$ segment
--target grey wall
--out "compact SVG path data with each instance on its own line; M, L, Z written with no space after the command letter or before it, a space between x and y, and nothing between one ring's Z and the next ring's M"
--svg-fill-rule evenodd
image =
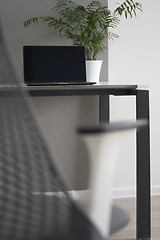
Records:
M98 121L97 117L98 109L98 98L93 96L85 97L54 97L34 98L33 102L35 106L45 134L50 147L55 156L55 160L68 184L75 189L82 189L86 187L88 172L88 159L84 147L75 133L75 129L77 125L94 123ZM26 29L23 26L23 22L27 19L31 17L49 15L51 14L50 10L56 1L46 0L0 0L0 17L5 27L12 48L21 71L23 73L22 49L24 45L71 45L71 42L60 38L57 34L52 31L49 31L46 24L39 24L35 26L33 25ZM107 51L100 57L104 60L102 69L101 78L102 82L107 80ZM86 4L90 0L84 1L78 1Z

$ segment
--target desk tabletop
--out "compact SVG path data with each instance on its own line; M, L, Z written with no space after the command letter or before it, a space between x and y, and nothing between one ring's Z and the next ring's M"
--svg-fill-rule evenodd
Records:
M46 86L48 85L40 86L32 86L22 85L22 87L26 88L30 91L31 90L58 90L60 89L65 91L66 90L82 90L99 89L135 89L139 86L138 85L128 84L116 84L102 83L98 83L100 84L83 85L52 85Z
M63 85L65 84L59 85L49 85L33 86L29 86L23 83L20 84L20 87L22 87L22 89L29 89L38 90L45 89L43 90L54 89L65 89L63 90L70 89L113 89L111 88L118 89L135 89L139 86L136 84L111 84L107 82L101 82L97 84L79 85ZM15 88L18 86L15 84L0 84L0 90L4 88L8 89L11 88Z
M60 85L40 86L26 86L28 85L21 83L20 88L25 92L29 92L30 95L35 97L48 96L67 96L88 95L101 95L105 94L112 95L135 95L136 91L139 87L138 85L130 84L112 84L108 83L104 82L106 83L102 83L90 85ZM16 85L2 84L4 85L0 85L0 93L17 91L19 87Z
M128 91L137 89L138 86L136 85L120 85L104 83L99 83L101 84L85 85L68 85L40 86L24 86L23 88L29 91L30 95L33 96L68 96L87 95L92 95L111 94L115 95L118 90L118 92L122 92L128 94Z

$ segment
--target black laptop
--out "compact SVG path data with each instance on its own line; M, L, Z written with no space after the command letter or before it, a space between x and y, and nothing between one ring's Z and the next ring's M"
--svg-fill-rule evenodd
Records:
M23 49L24 73L24 80L27 85L63 85L74 84L74 85L95 84L86 81L86 76L85 53L85 48L82 46L24 46Z

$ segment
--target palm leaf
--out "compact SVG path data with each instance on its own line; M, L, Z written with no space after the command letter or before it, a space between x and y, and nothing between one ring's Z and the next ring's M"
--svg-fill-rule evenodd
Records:
M58 32L60 36L72 40L73 45L84 45L86 50L86 57L89 59L96 59L99 53L103 52L107 45L106 39L112 40L119 36L109 31L109 29L117 27L120 22L119 17L123 15L127 18L136 15L137 11L142 11L142 5L134 0L126 0L120 4L118 6L113 12L109 10L107 6L102 5L100 1L91 1L85 8L83 5L76 3L72 1L67 1L57 0L57 4L52 8L53 13L56 11L59 15L59 17L49 16L30 18L24 22L24 26L26 27L32 24L32 23L45 22L47 23L49 28L53 28Z

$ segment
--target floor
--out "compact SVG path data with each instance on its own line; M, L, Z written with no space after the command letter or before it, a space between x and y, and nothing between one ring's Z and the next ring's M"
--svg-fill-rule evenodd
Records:
M130 215L131 219L131 220L127 226L123 229L117 233L111 236L110 240L115 240L119 239L124 240L131 240L136 239L135 218L135 211L136 205L135 198L129 198L127 199L116 199L115 198L114 203L117 204L127 210ZM156 240L160 239L160 196L153 196L151 200L151 225L152 233L151 238L152 240Z

